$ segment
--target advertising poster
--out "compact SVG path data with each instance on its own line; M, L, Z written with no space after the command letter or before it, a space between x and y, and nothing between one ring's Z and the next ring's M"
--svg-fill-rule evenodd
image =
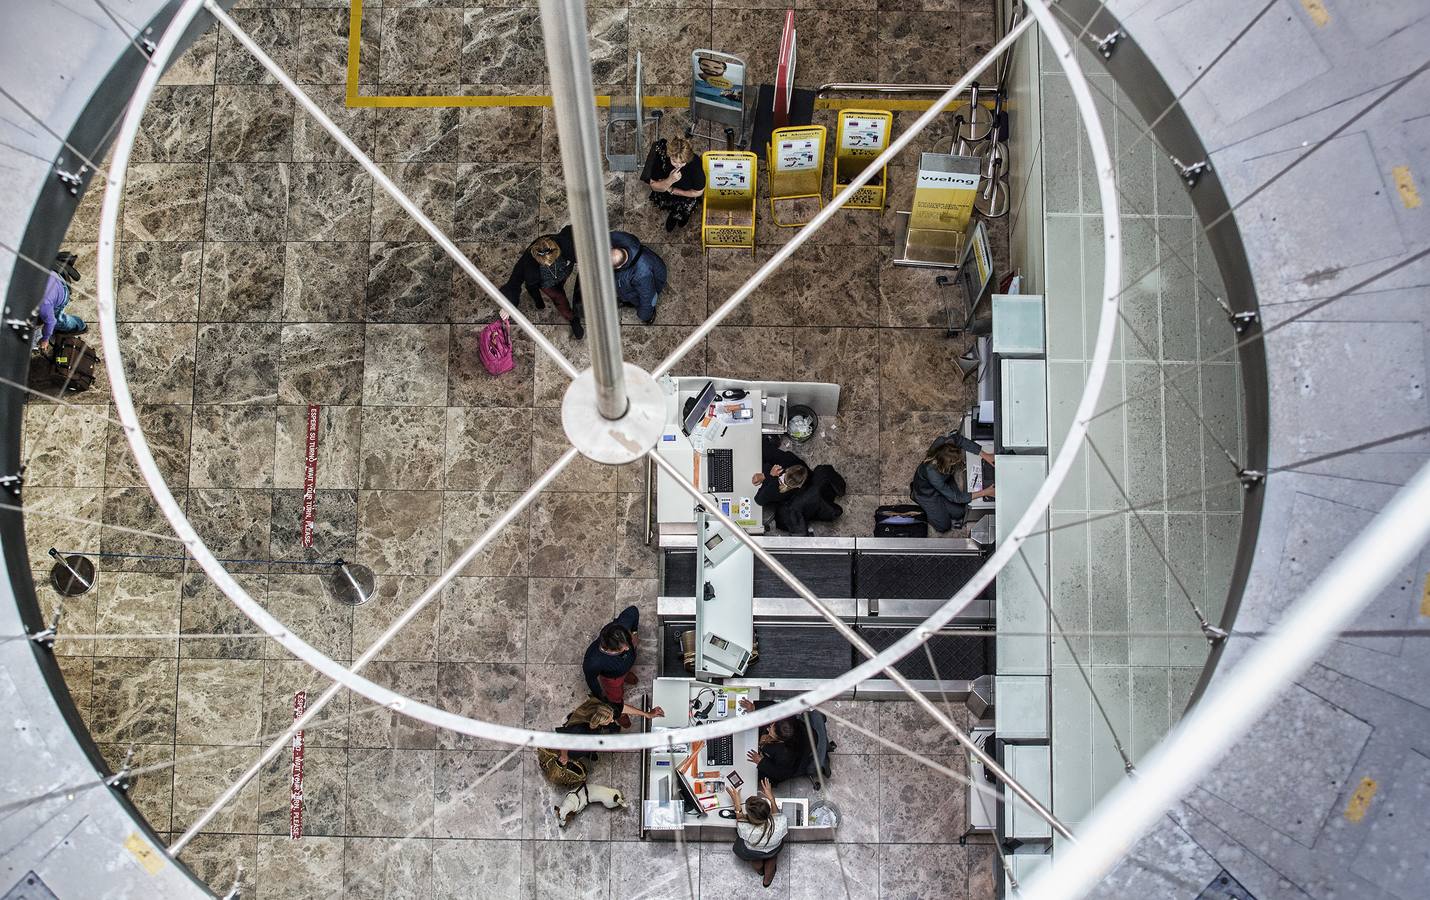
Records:
M694 98L696 102L727 111L743 114L743 94L745 79L745 67L740 63L703 55L697 50L692 56Z

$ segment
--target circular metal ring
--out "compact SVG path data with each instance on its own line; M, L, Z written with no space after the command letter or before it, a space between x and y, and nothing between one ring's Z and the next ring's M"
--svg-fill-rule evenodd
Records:
M159 471L142 430L129 388L118 337L114 281L119 208L127 169L141 122L160 76L177 49L181 35L212 0L185 0L165 31L140 78L116 136L101 213L97 263L98 317L116 412L139 469L174 532L207 575L259 629L324 676L373 701L434 726L500 742L574 750L639 750L716 737L760 727L823 703L887 669L922 645L983 591L1038 526L1078 455L1105 379L1115 334L1121 270L1119 207L1107 139L1080 66L1070 52L1058 54L1086 128L1098 180L1104 229L1104 284L1097 336L1085 386L1064 440L1042 484L1003 541L964 587L916 628L870 659L805 693L743 716L669 731L610 735L571 735L503 725L454 714L399 694L341 665L291 631L256 602L217 559L192 526ZM1068 46L1044 0L1026 0L1044 32L1058 30L1055 48Z

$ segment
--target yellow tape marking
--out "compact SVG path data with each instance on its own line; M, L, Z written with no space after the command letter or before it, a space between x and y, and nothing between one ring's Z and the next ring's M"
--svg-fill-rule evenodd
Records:
M124 846L151 876L157 874L165 864L164 856L140 836L137 832L133 832L125 839Z
M1353 793L1347 805L1344 816L1349 822L1358 823L1364 818L1374 797L1378 790L1378 783L1369 777L1364 777Z
M1330 15L1322 0L1300 0L1303 6L1316 26L1323 27L1330 21Z
M360 85L360 75L362 0L350 0L345 102L349 108L441 108L552 107L552 98L548 95L442 95L420 96L392 95L362 95ZM934 101L907 99L898 100L817 98L814 105L819 109L869 108L892 111L924 111L931 107ZM647 108L686 108L690 102L688 96L650 95L643 98ZM610 107L610 95L599 95L595 97L597 108ZM993 102L986 100L981 104L992 110Z
M1421 206L1421 200L1411 171L1408 166L1397 166L1392 169L1392 175L1395 182L1397 191L1406 208L1413 209Z
M1421 617L1430 618L1430 574L1427 574L1425 581L1419 612Z

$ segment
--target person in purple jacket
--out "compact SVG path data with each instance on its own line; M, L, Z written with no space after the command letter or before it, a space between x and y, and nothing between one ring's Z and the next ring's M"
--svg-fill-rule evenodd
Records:
M76 257L71 253L61 253L57 258L54 268L49 274L45 290L38 308L40 323L37 346L42 351L48 352L51 338L56 334L83 334L89 329L87 325L80 317L64 312L71 299L71 284L79 280L79 271L72 265Z

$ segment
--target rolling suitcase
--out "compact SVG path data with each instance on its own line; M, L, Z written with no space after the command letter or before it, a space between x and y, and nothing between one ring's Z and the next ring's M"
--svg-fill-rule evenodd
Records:
M90 389L95 382L98 357L94 350L78 335L56 335L52 345L51 354L46 362L49 370L46 374L45 381L57 388L63 387L67 392L77 392Z
M874 537L911 537L922 538L928 536L928 524L926 515L921 507L915 504L896 504L877 507L875 514Z

